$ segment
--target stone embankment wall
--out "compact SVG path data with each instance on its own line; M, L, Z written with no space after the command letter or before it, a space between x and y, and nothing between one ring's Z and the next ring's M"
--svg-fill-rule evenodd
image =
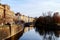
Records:
M11 28L11 30L9 26L5 25L3 26L1 26L0 29L0 40L8 38L20 32L21 30L22 32L22 27L17 25L12 25Z

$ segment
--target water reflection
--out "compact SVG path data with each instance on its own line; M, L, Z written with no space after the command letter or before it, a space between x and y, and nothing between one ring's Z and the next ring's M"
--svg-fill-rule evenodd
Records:
M30 30L29 31L24 33L21 38L18 39L20 40L39 40L43 37L39 35L35 30L36 29L32 29Z
M29 31L33 29L33 27L25 27L24 29L24 33Z
M60 39L57 38L60 38L60 31L56 30L55 31L51 30L50 31L46 30L41 30L38 28L36 28L35 31L39 33L39 34L43 36L43 40L60 40Z
M15 35L7 39L4 40L17 40L22 36L24 31L22 29L22 31Z
M35 28L28 27L24 28L24 32L22 36L21 35L21 39L20 37L19 40L60 40L60 31L53 31L41 30L39 28Z

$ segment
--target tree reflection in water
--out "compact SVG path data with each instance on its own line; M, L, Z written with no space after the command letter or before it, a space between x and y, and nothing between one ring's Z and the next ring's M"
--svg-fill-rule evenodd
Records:
M51 30L53 31L43 30L38 29L40 28L36 28L36 32L37 32L41 35L43 36L43 40L57 40L58 37L59 39L60 31L56 30L56 31Z

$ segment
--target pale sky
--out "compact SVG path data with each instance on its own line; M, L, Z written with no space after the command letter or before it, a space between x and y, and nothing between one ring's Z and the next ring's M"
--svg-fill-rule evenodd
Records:
M37 16L38 17L42 15L42 12L54 11L52 12L58 11L59 13L60 9L60 0L1 0L0 2L3 4L8 4L10 6L11 10L13 10L15 12L20 12L20 13L28 16L35 17Z

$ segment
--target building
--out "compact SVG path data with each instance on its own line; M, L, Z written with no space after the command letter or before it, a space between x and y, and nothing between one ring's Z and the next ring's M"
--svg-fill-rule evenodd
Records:
M34 18L32 17L27 16L23 15L22 14L18 12L18 13L15 14L17 19L15 20L21 21L21 20L25 22L25 23L29 22L33 22Z
M34 20L34 18L33 17L29 17L28 21L29 19L29 22L33 22Z
M9 23L13 23L13 19L15 15L13 11L10 10L10 6L4 4L0 4L0 19L4 20L2 21L4 24Z

